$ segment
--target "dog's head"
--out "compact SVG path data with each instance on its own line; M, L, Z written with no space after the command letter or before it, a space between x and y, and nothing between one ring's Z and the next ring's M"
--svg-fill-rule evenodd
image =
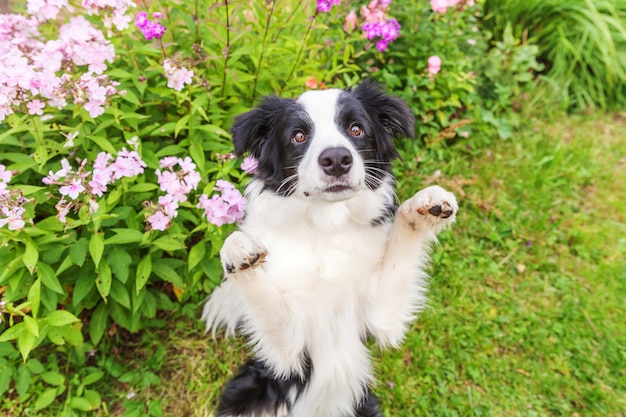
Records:
M296 100L268 97L255 109L238 117L233 125L232 132L235 151L239 157L247 151L259 161L256 177L264 182L264 187L282 196L297 195L325 201L337 201L346 199L364 189L376 189L391 179L391 161L399 156L392 142L393 137L414 137L414 117L404 102L381 91L378 85L366 82L351 90L327 90L306 92Z

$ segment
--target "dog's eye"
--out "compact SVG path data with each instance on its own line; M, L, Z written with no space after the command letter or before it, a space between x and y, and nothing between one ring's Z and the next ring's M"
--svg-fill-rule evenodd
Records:
M300 143L304 142L307 138L307 136L304 132L300 131L296 131L298 132L295 132L292 138L293 141Z
M359 137L363 135L363 131L361 127L358 125L354 124L350 126L349 130L349 134L354 137Z

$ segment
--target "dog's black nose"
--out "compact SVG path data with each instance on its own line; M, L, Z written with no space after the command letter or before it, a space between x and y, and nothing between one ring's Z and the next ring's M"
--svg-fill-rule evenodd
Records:
M325 174L338 177L347 173L351 168L353 161L352 155L348 149L344 147L336 147L334 148L329 148L323 151L318 158L318 162Z

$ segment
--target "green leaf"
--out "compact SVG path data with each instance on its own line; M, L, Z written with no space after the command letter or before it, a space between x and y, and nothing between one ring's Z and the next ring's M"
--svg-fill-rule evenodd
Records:
M20 190L24 196L27 196L46 189L46 187L27 185L20 185Z
M25 244L25 251L22 260L24 264L30 273L33 274L39 258L39 252L37 247L32 241L27 241Z
M83 343L83 339L82 334L78 326L69 325L67 326L57 327L58 330L61 337L67 341L70 345L75 346L79 346Z
M51 371L44 373L40 375L43 380L50 385L59 386L63 385L65 382L65 377L61 374L57 372Z
M100 394L96 391L88 389L85 389L84 395L83 395L86 400L91 404L92 408L93 409L97 408L100 404L101 403L101 399ZM83 379L83 384L88 385L86 384Z
M156 151L156 156L159 158L186 153L186 149L178 145L168 145L163 148L159 149L157 153Z
M90 135L86 137L91 140L99 146L101 150L105 151L113 155L117 153L117 151L115 147L104 137Z
M184 129L187 129L187 122L188 122L190 118L190 114L187 114L178 120L175 127L174 133L174 137L178 137L179 132Z
M44 372L45 371L45 367L44 366L39 360L35 359L30 359L27 363L27 365L30 371L34 374L40 374Z
M17 339L26 329L25 324L22 322L10 327L1 334L0 335L0 342L4 342Z
M125 284L129 276L130 266L132 262L132 258L130 254L126 251L122 249L118 246L113 246L109 252L106 259L107 263L111 268L113 273L117 279Z
M136 289L137 293L141 288L143 288L149 278L152 271L152 262L151 255L147 254L139 263L137 267L136 276Z
M98 268L98 272L96 276L96 286L100 294L106 303L111 288L112 276L111 268L105 262Z
M104 251L104 236L101 234L93 234L90 239L88 249L94 263L96 267L98 267Z
M106 305L101 302L96 309L92 314L89 326L89 333L91 341L94 345L97 345L103 336L106 329L107 319L108 318L107 314Z
M80 267L82 267L86 258L89 242L86 238L82 237L75 243L70 247L70 255L73 262Z
M100 380L106 374L102 371L96 371L92 372L82 379L82 384L87 385L93 384L94 383Z
M13 367L3 363L0 363L0 396L3 396L8 389L10 384L13 379L14 369Z
M41 280L37 278L29 290L27 298L31 308L33 317L37 317L39 310L41 299Z
M180 288L184 288L184 282L175 270L166 264L157 260L153 265L153 271L155 275L164 280L170 282Z
M173 238L164 236L155 240L152 244L162 250L170 252L172 251L184 249L186 247L184 243Z
M21 365L18 370L17 379L16 377L15 385L18 395L22 396L27 394L30 385L31 379L31 373L26 365Z
M205 243L202 241L193 246L189 253L188 260L188 272L195 268L206 255L206 248Z
M26 327L27 330L36 337L39 337L39 327L36 319L35 319L30 316L27 315L23 317L24 323Z
M35 402L34 407L35 411L41 410L47 407L53 403L56 398L57 394L57 388L48 388L41 393L37 398Z
M119 229L117 228L112 230L117 234L105 240L105 244L110 245L116 244L139 243L143 241L145 234L135 229L127 229L123 228Z
M55 275L58 276L64 272L72 266L75 265L74 261L72 260L71 255L68 254L61 263L56 270Z
M29 354L35 346L37 340L37 336L36 336L29 331L21 332L18 338L18 347L24 361L28 359Z
M128 192L147 192L152 191L158 188L158 185L153 183L140 183L134 185L128 189Z
M115 279L112 284L110 294L113 299L123 306L129 309L131 308L131 304L130 297L126 288L122 283Z
M199 172L204 172L205 168L205 162L206 158L204 153L204 149L202 143L200 139L192 137L190 140L189 153L192 159L198 168Z
M64 290L59 281L54 270L48 265L42 262L38 262L37 267L37 275L39 279L40 279L44 286L55 292L59 294L64 294Z
M65 310L57 310L48 314L45 318L46 322L51 326L58 326L56 327L63 326L80 321L75 315Z
M74 286L72 297L73 297L72 302L73 306L77 306L90 292L94 288L95 284L95 278L93 272L90 267L87 271L83 270L82 269L80 273Z

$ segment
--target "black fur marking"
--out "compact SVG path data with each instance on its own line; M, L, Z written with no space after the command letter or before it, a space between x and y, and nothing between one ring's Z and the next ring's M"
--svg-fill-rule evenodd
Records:
M265 414L275 414L284 407L291 408L289 400L290 395L294 390L296 399L304 391L310 379L312 368L310 364L305 368L305 373L303 377L296 375L285 378L276 378L262 361L252 359L241 367L237 375L227 383L223 392L217 412L217 417L235 416L256 417Z
M256 417L275 414L282 409L291 410L291 405L289 399L292 394L296 398L301 395L310 380L312 369L310 363L305 369L305 377L295 376L285 378L276 378L262 361L252 359L241 367L237 375L227 383L221 398L217 413L217 417L235 416L240 417ZM378 400L368 388L365 396L355 410L353 416L345 417L380 417Z
M370 222L371 226L374 227L379 226L388 222L394 218L397 211L398 206L394 203L395 204L390 204L385 207L385 211L378 217L374 219Z
M349 91L340 97L336 119L337 123L346 133L352 123L358 124L363 130L364 134L362 138L354 138L346 134L360 154L365 162L366 173L368 178L367 184L370 189L377 189L385 178L393 178L391 162L399 156L392 140L403 136L413 138L415 120L410 110L403 101L385 94L377 84L369 82L363 82L354 91Z
M284 196L290 195L297 180L297 163L303 156L309 145L308 141L301 143L294 143L291 139L294 133L299 130L310 136L313 132L313 124L303 107L291 99L283 99L273 96L264 99L259 107L237 117L231 131L235 148L235 153L240 156L248 152L260 161L255 176L263 180L266 188Z
M359 406L355 411L354 417L380 417L381 415L379 411L379 402L377 398L373 395L369 389L368 390L365 397Z

